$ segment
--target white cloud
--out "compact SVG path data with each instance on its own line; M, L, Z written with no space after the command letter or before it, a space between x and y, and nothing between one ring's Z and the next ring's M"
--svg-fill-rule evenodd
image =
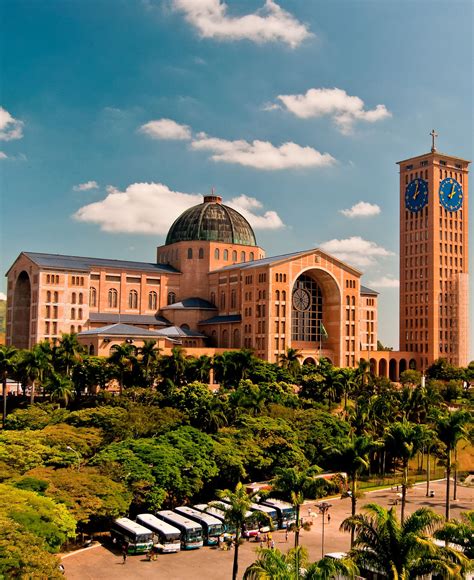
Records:
M349 264L358 267L367 267L375 264L379 258L384 258L394 255L392 252L378 245L374 242L364 239L359 236L354 236L346 239L333 239L325 242L319 245L321 249Z
M191 139L191 130L187 125L183 125L176 122L174 120L163 118L164 119L150 121L139 128L139 131L155 139L168 140L187 140Z
M231 141L207 136L205 133L199 133L190 146L196 150L212 151L211 159L218 162L234 163L263 170L273 170L322 166L334 164L335 160L328 152L323 154L309 146L303 147L292 142L285 143L278 147L267 141L255 140L251 142L243 140Z
M371 217L377 215L381 213L381 208L377 204L373 204L366 202L360 201L348 209L339 210L342 214L349 218L367 217Z
M6 159L9 157L2 151L0 151L0 159Z
M360 97L348 95L345 90L337 88L330 89L326 88L311 88L305 94L281 95L277 97L289 111L299 118L306 118L326 116L331 116L338 128L344 134L351 133L355 121L362 121L373 123L391 116L385 105L380 104L371 110L364 110L365 103Z
M21 139L23 136L23 122L14 118L9 112L2 107L0 107L0 140L8 141L10 140Z
M265 0L264 6L256 12L242 16L232 17L227 14L228 5L220 0L173 0L173 5L176 10L184 13L186 20L197 29L200 36L204 38L212 38L226 41L247 39L260 44L273 41L283 42L294 48L311 35L306 25L302 24L291 14L283 9L273 0Z
M1 292L0 293L0 301L6 301L7 299L7 297L5 293Z
M73 190L76 191L86 191L94 189L98 189L99 187L98 183L95 181L88 181L84 183L83 183L73 186Z
M166 234L174 220L187 209L202 202L202 196L198 194L191 194L170 190L166 185L159 183L133 183L122 192L111 186L107 188L108 195L102 200L81 207L73 216L78 221L99 224L101 231L117 233ZM274 229L283 227L283 223L276 212L270 211L261 214L262 205L258 200L243 195L230 200L228 204L241 212L255 229Z
M369 285L376 288L399 288L400 283L398 279L393 278L389 276L382 276L378 278L370 281L369 280Z

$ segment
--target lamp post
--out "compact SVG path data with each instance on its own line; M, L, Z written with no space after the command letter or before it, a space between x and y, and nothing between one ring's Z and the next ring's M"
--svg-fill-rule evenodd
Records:
M327 502L321 502L317 504L317 506L322 516L322 534L321 555L322 559L324 557L325 529L325 515L328 511L328 510L333 505Z
M72 451L76 454L77 458L77 470L80 471L80 455L78 451L71 447L72 446L67 445L66 448L68 450Z

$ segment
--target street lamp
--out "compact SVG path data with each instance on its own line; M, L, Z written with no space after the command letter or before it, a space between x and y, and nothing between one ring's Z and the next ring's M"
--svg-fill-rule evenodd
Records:
M80 470L80 455L77 450L68 445L67 444L66 449L72 451L76 454L77 458L77 464L78 462L77 469L79 472Z
M325 530L325 515L328 511L331 506L333 505L327 502L321 502L316 505L317 506L322 516L322 534L321 555L322 559L324 556Z

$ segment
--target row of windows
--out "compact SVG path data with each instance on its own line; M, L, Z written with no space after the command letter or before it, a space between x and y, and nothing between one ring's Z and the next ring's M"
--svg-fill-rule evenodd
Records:
M422 303L424 302L429 303L428 297L428 293L423 294L423 293L418 294L414 293L416 294L410 294L404 298L406 298L406 303L413 304Z
M449 319L445 318L440 318L439 321L440 327L456 327L458 322L451 317Z
M78 293L74 292L71 295L71 303L74 304L78 303L79 304L83 304L83 294L82 292L77 294Z
M50 305L46 305L45 310L45 318L49 319L52 318L57 319L58 317L58 306L56 305L52 307Z
M452 267L458 267L458 257L454 257L450 256L449 259L449 265ZM444 265L448 267L448 256L444 256ZM463 268L462 267L462 258L459 258L459 267ZM443 265L443 256L440 256L440 265Z
M428 319L426 318L412 318L405 320L405 327L408 328L419 328L417 327L424 328L428 328Z
M356 281L354 280L346 280L346 288L356 288Z
M452 353L457 351L456 345L454 344L449 344L451 345L445 344L440 344L440 352L444 352L446 353L450 352Z
M287 279L287 275L285 274L280 273L276 273L275 276L275 281L278 282L282 282L286 283Z
M355 336L355 325L354 323L350 324L346 323L345 328L345 336Z
M455 213L460 215L456 215L453 220L453 213L455 212L450 212L449 216L444 218L444 220L440 216L439 222L442 229L444 221L444 227L446 229L463 230L462 211L464 210L460 210ZM455 219L459 217L459 220Z
M275 321L275 333L278 334L281 332L281 334L285 334L286 330L286 322L284 321Z
M266 291L264 290L259 290L258 293L258 300L265 300L266 298Z
M57 335L58 331L58 323L55 321L51 322L46 320L45 325L45 335L51 335L49 334Z
M375 299L366 299L366 305L369 306L375 306Z
M449 244L449 246L446 242L444 245L444 253L458 254L458 250L459 250L459 254L463 255L463 246L459 246L456 244ZM440 243L440 252L443 253L443 245L444 244Z
M416 266L423 266L423 265L427 266L428 264L428 256L426 255L422 256L418 257L419 256L409 258L405 258L405 268Z
M266 273L260 273L258 276L258 282L261 283L265 283L267 278Z
M57 303L59 300L59 294L56 290L55 292L47 291L46 296L46 301L47 303L52 302Z
M224 249L222 252L222 259L228 262L230 253L228 249ZM237 263L238 259L238 252L235 250L233 250L231 256L232 254L232 261ZM220 249L215 247L214 254L214 259L220 260ZM187 248L187 259L193 259L193 248ZM203 260L204 256L204 248L199 248L198 253L198 258ZM246 259L246 254L243 250L240 254L240 261L245 263ZM255 261L255 256L254 252L249 252L249 261ZM166 256L166 262L167 260L167 254Z
M245 276L245 284L248 285L253 283L253 276L249 275L247 276Z
M453 171L440 168L439 171L439 179L442 180L448 177L454 177L458 181L462 183L463 179L463 172L453 172ZM408 182L419 177L420 178L428 179L428 170L426 169L415 172L405 174L405 184L408 184ZM427 165L429 161L423 160L419 165ZM440 165L444 165L447 163L444 161L440 161ZM411 169L413 165L408 165L405 169Z
M84 282L85 280L83 276L74 276L74 274L71 278L71 281L72 285L79 286L84 286Z
M118 308L118 293L117 289L110 289L108 292L108 299L107 303L109 308ZM128 309L138 309L138 292L135 290L130 290L128 297ZM157 292L153 291L148 293L148 309L152 310L156 310L158 306L158 297ZM90 306L94 307L97 306L97 292L95 288L91 287L90 292ZM168 304L175 303L170 301L170 295L175 295L172 293L168 293Z
M455 267L454 271L453 269L444 268L444 278L452 278L453 274L455 275L458 274L458 271ZM440 268L439 273L440 277L443 277L443 268Z
M355 296L346 296L346 306L350 306L351 304L354 308L356 304L356 300Z
M408 220L407 225L407 230L416 230L420 231L422 229L427 229L428 227L428 217L424 218L424 224L420 219L420 223L414 218L412 217ZM408 209L407 211L410 216L417 215L412 212L408 212Z
M413 245L406 245L405 248L405 255L411 255L423 253L426 254L428 251L428 244L426 243L419 243L421 244Z
M256 308L256 314L257 318L259 318L261 317L265 318L266 314L266 305L264 304L262 305L257 305Z
M346 310L346 320L349 321L351 320L355 321L355 309L351 309L353 310Z
M275 299L276 301L280 301L280 300L284 302L286 301L286 291L284 290L280 292L280 290L276 290L275 293Z
M77 313L75 308L71 308L71 317L70 315L71 320L75 320L76 318L76 313L78 321L83 319L83 309L81 308L77 309Z
M422 330L418 331L417 330L413 331L411 330L406 332L405 337L406 335L406 340L410 340L410 341L414 340L427 341L428 339L428 332L427 330L423 331Z
M416 212L412 212L407 210L405 210L405 217L407 221L415 221L415 227L417 227L416 222L420 221L424 219L425 227L428 227L428 206L424 206L421 210Z
M429 289L429 285L428 280L423 281L423 280L418 281L420 282L414 281L416 282L405 282L405 292L421 291L425 290L425 291Z
M275 316L278 317L285 318L286 316L286 305L284 304L276 304L275 307Z
M458 233L456 232L449 231L449 241L451 241L458 242ZM446 229L444 232L444 240L448 242L448 232ZM459 233L459 241L461 244L463 241L463 237L462 233Z
M439 337L441 341L444 340L448 340L456 342L457 340L457 332L444 330L439 332Z
M422 269L424 268L419 268L421 269L410 269L406 271L406 278L410 280L411 279L416 279L426 277L427 279L428 275L428 268Z
M49 284L59 284L59 275L51 274L47 274L46 277L46 283Z

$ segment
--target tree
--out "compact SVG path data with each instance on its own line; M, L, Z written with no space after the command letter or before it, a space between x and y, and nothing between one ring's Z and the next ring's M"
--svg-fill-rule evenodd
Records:
M180 347L173 347L170 355L161 357L159 367L161 376L166 380L170 381L175 386L183 385L185 381L185 374L187 366L186 351Z
M419 508L402 523L397 520L394 508L388 510L376 504L364 505L364 513L351 516L343 521L340 530L357 534L349 555L360 569L365 568L384 575L388 580L396 580L421 577L432 573L439 574L446 578L456 579L461 577L462 568L467 565L467 559L458 552L449 548L438 547L430 537L441 525L442 517L427 508Z
M216 491L219 499L226 500L226 503L218 503L218 508L225 512L225 520L231 528L236 530L235 546L233 564L232 580L237 580L238 574L238 559L240 542L243 530L254 494L248 494L240 481L236 486L235 491L228 489Z
M3 400L2 423L3 428L5 428L6 417L7 413L7 378L13 375L15 369L17 354L17 349L11 346L0 345L0 375L2 382L2 396Z
M53 371L49 376L44 385L46 392L50 393L51 400L56 401L63 402L66 408L70 400L74 395L74 388L71 379L67 376L61 375Z
M81 356L84 352L84 347L79 343L76 333L62 333L57 350L57 355L60 367L65 370L65 375L69 378L71 378L73 367L82 360Z
M462 439L468 437L467 425L473 420L470 412L461 409L453 412L448 411L438 413L435 417L435 430L440 441L444 444L445 450L444 456L446 468L446 493L445 516L447 522L450 518L450 485L452 466L452 455L456 450L458 442Z
M302 470L292 467L277 470L276 476L272 481L272 485L274 492L278 493L291 502L295 509L296 515L295 528L295 548L299 547L299 535L302 527L300 513L300 508L304 501L306 492L314 481L313 476L320 472L321 468L314 466Z
M435 532L435 538L442 540L460 547L467 559L474 560L474 511L468 511L461 513L461 520L451 520L445 523L443 527Z
M124 382L126 371L130 372L134 365L136 358L137 348L133 345L128 343L124 343L119 345L113 345L111 348L111 353L108 359L108 361L112 367L114 377L119 381L120 395L123 395Z
M156 340L145 340L142 346L138 350L140 358L140 362L143 370L145 383L146 386L150 386L152 382L150 375L151 374L151 370L156 363L159 357L160 349L156 347Z
M30 375L31 383L30 404L34 403L36 388L36 378L42 386L49 375L53 370L54 359L56 355L49 341L45 340L35 345L31 351L27 351L25 356L24 360L25 368ZM28 352L32 352L29 356Z
M353 578L358 569L350 560L339 560L329 557L325 557L315 563L309 563L306 549L299 546L290 550L285 554L277 549L261 549L257 551L259 558L247 568L243 576L243 580L266 580L270 579L287 580L330 580L339 576L347 578Z
M285 353L279 354L279 362L281 366L289 371L294 378L296 377L300 369L300 360L302 356L301 352L297 349L288 347Z
M402 475L401 522L403 523L405 514L406 496L408 485L408 466L410 461L434 434L423 425L417 425L406 420L402 420L394 423L387 428L385 441L387 448L391 453L393 457L399 459L401 463Z

